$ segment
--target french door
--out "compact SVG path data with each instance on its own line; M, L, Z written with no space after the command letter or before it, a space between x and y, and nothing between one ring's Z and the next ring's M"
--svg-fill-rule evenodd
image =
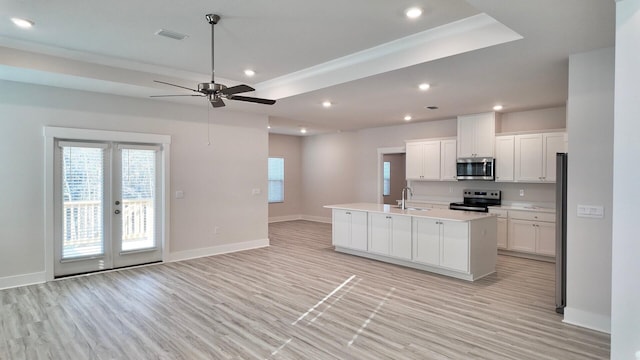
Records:
M153 262L162 260L161 228L161 145L94 141L92 142L56 140L55 148L54 191L54 277L116 268Z

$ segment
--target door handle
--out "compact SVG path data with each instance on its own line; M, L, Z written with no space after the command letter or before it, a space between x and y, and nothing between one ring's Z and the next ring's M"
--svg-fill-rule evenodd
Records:
M113 212L116 214L120 214L120 210L117 209Z

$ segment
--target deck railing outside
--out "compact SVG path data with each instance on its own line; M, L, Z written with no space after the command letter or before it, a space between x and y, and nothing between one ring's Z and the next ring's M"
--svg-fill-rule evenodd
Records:
M70 201L63 204L63 258L90 255L101 254L103 250L102 241L103 236L102 201ZM135 200L123 200L122 205L122 250L131 250L154 246L154 239L155 219L153 199L137 199Z

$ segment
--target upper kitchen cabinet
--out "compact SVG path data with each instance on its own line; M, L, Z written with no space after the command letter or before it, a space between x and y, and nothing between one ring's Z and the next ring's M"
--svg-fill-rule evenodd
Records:
M496 136L495 143L495 182L514 182L514 143L515 139L514 135L505 135L503 136Z
M555 133L531 134L515 135L515 181L520 182L555 182L556 153L566 151L566 133L562 132Z
M467 157L494 157L495 129L495 123L496 117L494 112L486 113L470 115L458 116L457 125L457 156L462 158Z
M449 139L447 140L428 140L406 141L406 179L411 180L434 181L455 181L456 169L456 139Z

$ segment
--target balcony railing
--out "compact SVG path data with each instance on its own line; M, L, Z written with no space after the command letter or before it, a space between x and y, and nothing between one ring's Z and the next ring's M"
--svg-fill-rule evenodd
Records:
M103 210L101 201L70 201L63 204L63 258L103 254ZM135 200L123 200L121 216L122 242L122 250L127 251L147 248L155 246L155 222L154 203L153 199L139 199Z

